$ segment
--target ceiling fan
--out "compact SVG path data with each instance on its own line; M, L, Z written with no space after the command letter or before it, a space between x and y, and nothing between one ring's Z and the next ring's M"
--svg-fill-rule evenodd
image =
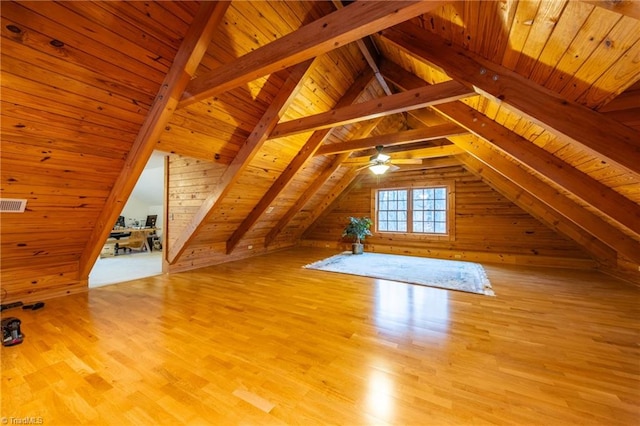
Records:
M387 171L395 171L401 168L397 166L393 163L400 163L404 164L411 163L417 163L421 160L407 159L392 159L389 155L382 153L383 146L379 145L380 146L376 146L376 154L370 157L368 164L356 170L361 170L368 168L373 173L377 175L383 174Z

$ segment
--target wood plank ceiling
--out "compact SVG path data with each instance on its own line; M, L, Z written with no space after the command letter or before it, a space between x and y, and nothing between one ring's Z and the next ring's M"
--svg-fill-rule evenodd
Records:
M604 263L640 265L640 6L635 2L562 1L467 1L451 2L255 2L2 2L2 197L29 199L26 214L2 214L3 301L33 293L58 294L85 286L88 273L153 149L170 153L169 180L192 173L190 190L173 186L168 203L172 220L167 225L167 261L177 270L212 263L211 252L222 258L245 255L239 248L252 244L270 249L296 244L315 219L356 177L357 158L376 145L395 146L393 157L425 158L419 167L433 167L432 157L450 157L443 165L462 164L512 201L525 194L533 199L532 214L547 209L580 231L567 235ZM593 249L594 240L605 245L610 255Z

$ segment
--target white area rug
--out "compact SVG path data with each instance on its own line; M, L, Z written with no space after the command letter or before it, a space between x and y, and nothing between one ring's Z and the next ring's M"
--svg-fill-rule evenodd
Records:
M419 257L372 253L366 253L359 255L354 255L348 251L305 266L304 268L371 277L454 290L494 296L494 292L483 268L480 264L470 262L454 261Z

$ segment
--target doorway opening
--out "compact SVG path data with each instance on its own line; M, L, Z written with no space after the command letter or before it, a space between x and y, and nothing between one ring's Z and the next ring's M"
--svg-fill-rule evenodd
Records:
M101 254L95 263L89 275L89 288L93 288L116 283L158 275L162 273L163 251L163 232L165 216L165 160L167 154L155 150L149 159L117 221L111 234L105 243Z

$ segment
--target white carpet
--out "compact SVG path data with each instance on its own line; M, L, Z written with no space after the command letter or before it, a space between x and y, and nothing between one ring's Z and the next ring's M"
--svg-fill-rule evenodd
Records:
M93 288L162 274L162 252L155 250L152 252L146 252L123 254L111 257L99 258L93 268L89 275L89 287Z
M494 294L483 267L477 263L385 254L375 253L366 253L359 255L354 255L350 252L344 252L335 256L304 266L304 268L364 276L461 291L493 296Z

